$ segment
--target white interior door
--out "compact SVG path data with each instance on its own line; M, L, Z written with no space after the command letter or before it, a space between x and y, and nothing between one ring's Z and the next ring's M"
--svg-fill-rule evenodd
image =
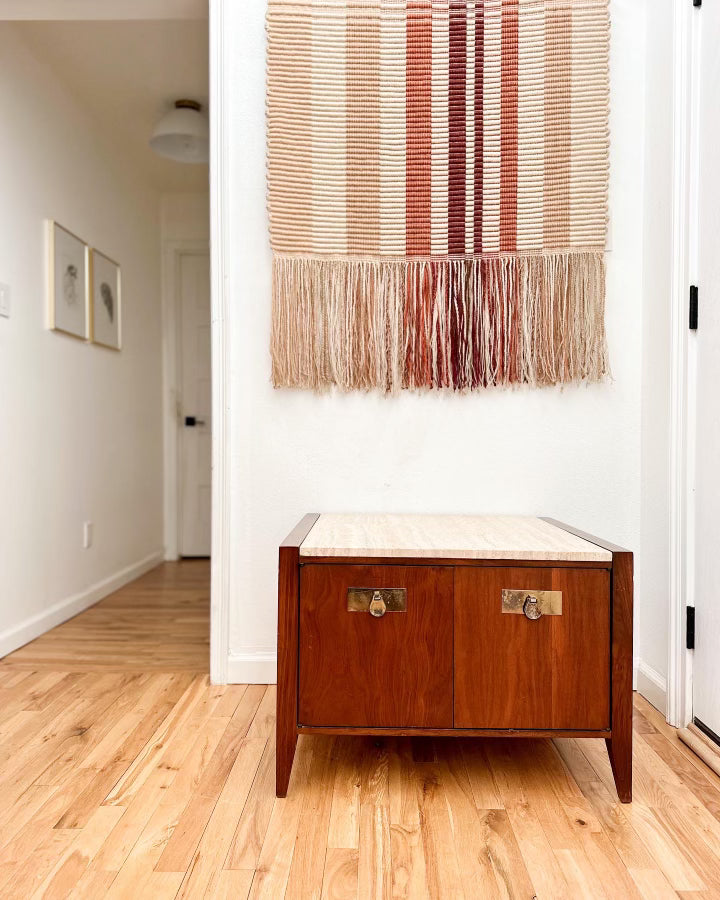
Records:
M706 2L699 11L701 54L699 88L698 277L699 299L698 329L694 337L696 357L696 385L695 530L695 603L696 633L693 669L693 716L716 734L720 734L720 169L718 165L718 147L720 143L720 54L717 49L720 36L720 3Z
M210 556L211 538L211 382L210 288L209 257L207 253L185 253L180 255L178 263L179 313L180 426L179 551L181 556L201 557Z

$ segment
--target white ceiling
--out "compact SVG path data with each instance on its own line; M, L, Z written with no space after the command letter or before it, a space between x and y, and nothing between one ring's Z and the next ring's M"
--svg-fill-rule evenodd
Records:
M58 77L84 106L106 138L128 158L152 187L162 191L195 191L207 188L208 168L204 165L186 165L161 158L149 149L148 142L154 126L163 114L172 108L175 98L197 99L208 110L208 19L134 21L46 21L18 22L16 26L32 52L51 67Z

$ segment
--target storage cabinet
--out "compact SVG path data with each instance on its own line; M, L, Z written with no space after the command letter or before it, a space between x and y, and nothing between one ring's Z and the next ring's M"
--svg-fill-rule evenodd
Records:
M298 733L480 735L605 737L620 799L631 800L632 646L632 553L559 523L525 517L308 516L298 525L280 549L278 653L277 795L286 794Z

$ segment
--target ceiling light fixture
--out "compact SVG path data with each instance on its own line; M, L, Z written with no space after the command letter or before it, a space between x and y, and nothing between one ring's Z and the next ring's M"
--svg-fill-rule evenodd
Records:
M150 147L160 155L182 163L207 163L209 159L209 133L207 117L203 114L201 104L192 100L183 99L175 101L175 108L165 115L158 123L150 140Z

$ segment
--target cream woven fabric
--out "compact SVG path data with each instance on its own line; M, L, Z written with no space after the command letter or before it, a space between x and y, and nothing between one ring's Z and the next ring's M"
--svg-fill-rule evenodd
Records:
M272 352L274 383L279 386L399 389L405 387L470 389L495 384L538 384L601 379L607 372L604 324L604 266L608 181L609 24L607 0L320 0L313 2L270 0L268 14L268 162L271 241L274 253Z

